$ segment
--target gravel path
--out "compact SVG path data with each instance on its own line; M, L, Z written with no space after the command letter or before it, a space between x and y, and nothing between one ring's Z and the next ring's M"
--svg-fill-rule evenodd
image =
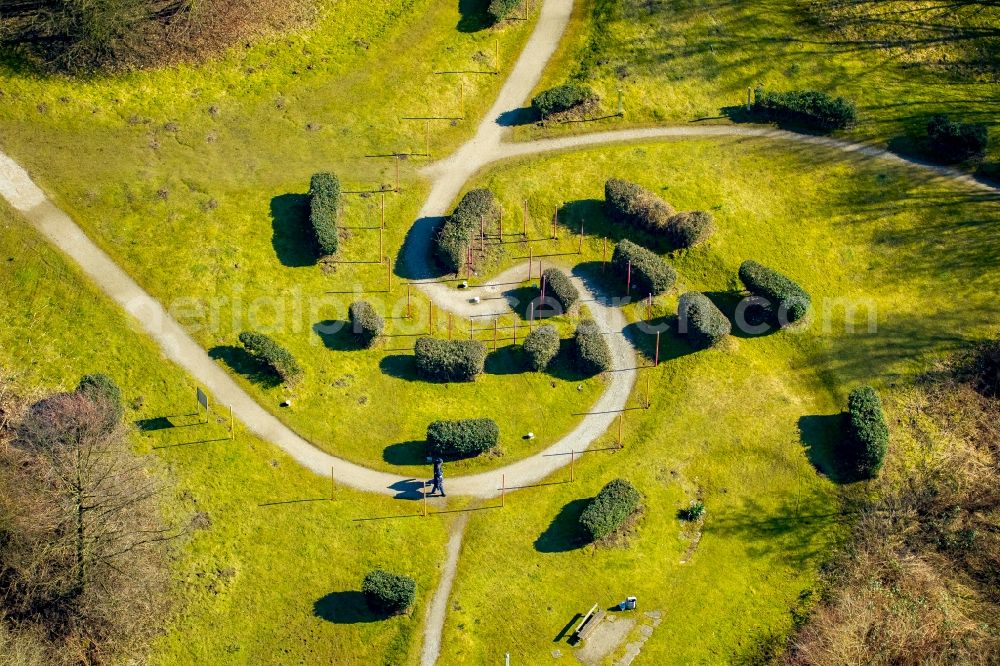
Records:
M458 519L453 527L446 549L446 559L438 588L436 589L427 613L424 631L424 641L421 653L421 666L434 666L439 656L441 647L441 641L447 610L447 606L457 569L461 548L462 540L469 517L469 513L463 513Z

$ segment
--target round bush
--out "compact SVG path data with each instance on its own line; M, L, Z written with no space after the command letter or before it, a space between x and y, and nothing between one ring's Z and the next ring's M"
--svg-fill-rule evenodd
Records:
M628 240L623 240L615 247L612 257L612 267L625 281L631 266L631 283L635 293L644 294L651 293L655 295L668 291L676 282L677 274L674 268L655 253Z
M678 248L689 248L706 240L713 232L712 216L704 211L691 211L680 213L670 218L668 227L671 243Z
M848 424L849 444L851 448L849 461L863 478L874 478L881 469L888 450L889 434L880 398L872 386L862 386L851 391L848 398Z
M806 315L811 305L811 297L802 287L786 276L753 260L747 260L742 263L739 269L739 276L748 291L752 294L766 300L770 304L772 317L778 325L793 323ZM782 309L786 316L780 316Z
M498 221L500 212L499 202L489 189L475 189L466 193L452 214L445 221L435 239L435 255L446 269L457 274L467 262L467 252L473 237L479 234L482 224L491 225Z
M698 292L687 292L680 297L678 305L678 320L679 332L686 336L692 347L699 349L709 348L721 342L731 331L731 324L727 317L718 309L712 301L703 294Z
M963 123L951 121L946 115L934 115L927 127L927 133L930 151L937 160L947 163L961 162L974 157L980 157L984 155L988 144L988 130L986 124L976 123Z
M415 600L416 586L414 580L408 576L391 573L381 569L376 569L366 575L362 585L362 593L370 609L374 612L381 615L394 615L403 613L412 606Z
M109 432L122 421L124 414L124 404L121 391L117 384L108 376L100 373L84 375L79 382L76 391L104 407L107 416L106 429Z
M339 240L337 223L341 199L341 187L338 179L333 173L317 173L311 177L309 196L310 200L310 210L309 221L315 242L321 256L328 256L333 254L337 251Z
M597 495L590 501L582 513L579 520L580 524L591 540L599 540L607 537L619 529L639 508L642 497L638 490L628 481L621 479L615 479L605 485Z
M362 300L351 304L349 308L349 316L352 332L358 341L365 347L371 347L384 330L384 319L376 313L374 309L368 301Z
M594 105L599 101L599 97L590 87L572 83L558 86L544 91L532 99L532 107L543 119L561 113L584 106Z
M576 354L576 362L579 370L587 375L592 375L607 371L612 368L612 359L611 352L605 337L595 322L591 320L584 320L577 326L574 338L574 346Z
M268 336L260 333L249 331L245 331L239 334L239 339L248 353L254 358L272 371L285 382L292 382L301 376L302 370L292 355Z
M424 336L416 341L414 352L417 371L421 377L428 380L448 382L457 381L472 381L483 372L486 354L486 347L481 341L467 340L443 340Z
M431 455L454 459L473 457L496 447L499 441L500 431L498 425L493 419L483 418L484 419L439 420L430 424L427 429L427 438L428 450Z
M558 301L564 313L568 311L579 299L579 292L573 284L570 278L562 271L556 268L550 268L543 270L542 279L544 280L546 297L552 296Z
M605 207L608 217L619 223L659 234L669 233L670 220L675 210L663 199L637 184L624 180L612 178L605 182Z
M491 0L488 7L488 13L495 22L503 20L512 15L516 8L520 6L521 2L526 0Z
M525 339L522 347L528 358L530 366L536 371L543 371L558 354L560 347L560 338L556 329L550 325L536 327Z

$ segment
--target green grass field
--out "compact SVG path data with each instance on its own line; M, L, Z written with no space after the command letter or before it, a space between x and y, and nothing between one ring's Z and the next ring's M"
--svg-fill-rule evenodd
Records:
M227 440L227 420L214 413L209 425L196 425L194 384L159 352L134 324L6 207L0 209L0 280L6 300L0 315L0 366L14 373L21 387L71 388L85 372L106 371L122 386L129 408L126 419L146 424L134 437L137 450L151 454L166 484L165 511L181 526L192 524L189 535L177 542L172 574L177 603L163 635L152 648L152 664L242 664L312 662L355 664L381 663L391 654L393 663L417 663L425 609L437 583L450 517L359 520L416 513L416 504L331 487L331 483L303 470L280 450L237 427L235 442ZM361 578L376 565L413 575L418 585L417 603L410 616L375 622L360 599Z
M569 34L548 66L538 91L573 79L591 84L604 100L601 116L617 112L617 90L623 91L626 125L728 122L724 109L746 103L747 88L760 84L772 90L816 89L850 98L857 104L860 118L857 128L844 133L851 138L885 144L902 152L912 152L931 115L945 112L962 121L987 123L993 127L989 159L995 163L1000 139L995 123L1000 109L1000 84L997 80L997 8L991 3L971 2L958 7L938 2L837 3L788 0L736 3L717 0L649 2L605 0L584 0L577 3ZM611 118L587 123L573 123L539 130L532 126L517 128L518 137L623 127L623 119ZM844 23L838 29L826 21L831 15Z

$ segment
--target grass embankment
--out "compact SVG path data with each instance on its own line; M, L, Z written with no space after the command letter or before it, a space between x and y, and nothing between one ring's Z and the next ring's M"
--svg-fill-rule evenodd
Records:
M450 519L410 518L370 521L356 519L416 513L417 505L339 488L333 493L330 482L305 471L278 449L237 427L235 441L228 441L227 414L214 412L210 424L198 425L193 384L113 305L6 207L0 208L0 285L5 296L0 318L0 364L15 373L22 387L53 389L74 387L82 373L107 372L122 386L129 407L126 418L146 430L135 432L136 449L152 454L169 490L164 511L181 525L191 524L191 533L177 542L173 574L178 611L167 621L167 633L154 644L152 664L321 662L367 665L392 654L394 663L417 663L425 610L437 581ZM417 604L411 615L378 622L367 612L360 598L361 579L369 569L380 565L415 577L418 588Z
M570 231L586 218L584 254L559 259L596 268L603 236L621 237L602 214L603 181L610 176L632 179L661 194L680 210L707 209L715 216L717 230L705 246L676 254L671 260L681 276L676 291L653 301L655 323L675 312L677 292L702 289L731 316L738 289L737 268L748 257L787 273L811 292L814 308L808 320L790 330L759 337L734 336L719 349L692 353L685 341L664 333L660 369L642 371L631 407L639 404L648 375L653 397L651 409L626 412L624 451L587 453L576 465L576 483L538 488L508 496L506 510L476 513L470 523L444 642L446 661L477 663L509 650L517 661L536 662L568 647L555 639L569 622L596 602L607 607L634 593L643 610L662 609L664 620L642 650L648 663L730 662L775 648L792 627L794 618L815 600L817 568L842 533L836 485L815 470L829 471L848 390L871 382L888 398L890 425L897 419L895 395L939 358L991 333L999 322L992 302L1000 281L994 261L1000 208L994 195L966 190L912 169L831 153L803 151L782 142L700 140L641 144L568 153L500 167L469 186L491 186L509 205L526 197L541 211L566 203L560 217ZM579 547L574 523L586 499L615 476L631 480L646 496L646 509L626 550ZM697 497L708 507L701 539L691 553L694 536L675 516ZM551 252L574 252L579 240L565 237ZM636 331L639 348L651 355L652 337ZM632 320L647 318L644 304L625 308ZM550 232L547 219L538 221L537 236ZM867 329L870 307L876 316L876 331ZM601 443L613 446L614 428Z
M542 133L610 129L627 125L727 122L726 108L745 105L747 90L760 84L772 90L815 89L846 97L856 102L861 120L856 128L841 134L852 139L878 142L900 152L914 152L932 114L946 113L956 120L987 123L993 128L989 160L996 163L1000 138L996 125L1000 102L1000 66L996 26L1000 16L994 3L972 2L958 6L937 2L842 3L825 1L769 0L762 2L618 2L614 0L586 0L576 5L568 36L543 76L538 91L572 79L592 85L603 98L601 116L617 113L617 89L623 92L626 117L554 126L541 132L532 126L517 130L522 139Z
M316 266L302 224L310 174L327 168L340 174L347 192L395 186L394 151L425 153L425 122L401 120L403 116L459 116L461 79L465 81L466 121L430 121L430 152L438 158L468 136L503 80L490 74L437 73L492 70L497 41L503 70L512 63L534 23L521 21L483 30L481 15L452 3L415 2L325 3L319 21L307 30L231 50L219 62L83 80L57 77L39 78L8 64L3 74L2 143L78 223L142 285L169 306L206 349L246 370L233 346L241 329L273 329L272 336L294 354L305 370L305 379L293 392L243 381L259 399L305 436L331 452L376 467L416 474L426 425L437 418L504 416L502 443L509 459L551 444L578 419L561 406L578 396L576 378L539 375L500 376L511 369L503 351L489 363L487 376L471 386L429 385L414 381L409 353L415 333L427 330L427 303L414 295L415 320L404 320L405 292L396 278L392 295L386 296L386 267L378 263L382 197L349 194L341 224L346 235L335 264ZM389 317L387 342L377 354L352 349L348 334L331 334L360 289ZM401 161L403 192L385 194L386 220L382 255L394 257L426 191L412 179L412 166L427 163L423 156ZM593 399L602 385L586 381L582 395ZM466 335L468 322L455 322L455 335ZM491 459L465 465L469 469L497 464ZM530 430L539 436L529 443L519 437ZM525 396L525 403L511 404L508 395ZM441 318L437 331L445 336L446 320ZM492 330L479 334L492 345ZM288 397L293 408L277 408Z

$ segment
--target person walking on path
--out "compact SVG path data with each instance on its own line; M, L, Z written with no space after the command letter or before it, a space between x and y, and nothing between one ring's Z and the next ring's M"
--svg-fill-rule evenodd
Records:
M443 484L443 460L439 457L434 459L433 464L433 471L432 487L429 495L433 495L439 491L442 497L446 497Z

